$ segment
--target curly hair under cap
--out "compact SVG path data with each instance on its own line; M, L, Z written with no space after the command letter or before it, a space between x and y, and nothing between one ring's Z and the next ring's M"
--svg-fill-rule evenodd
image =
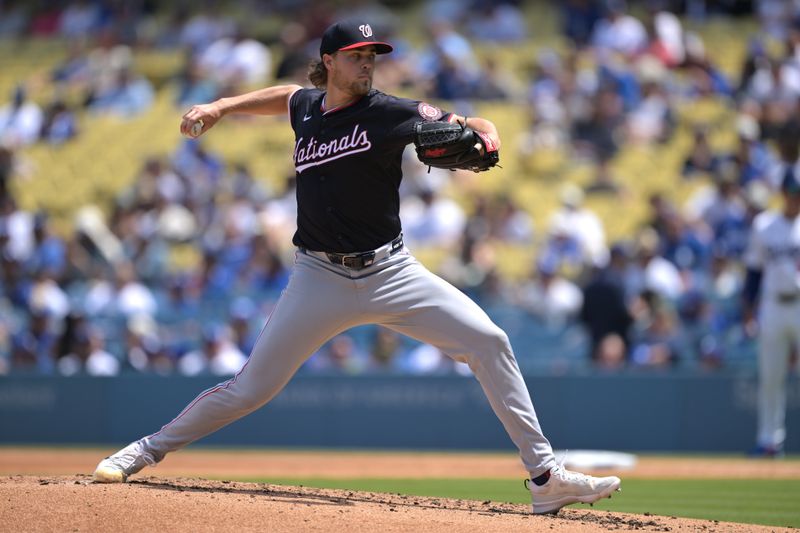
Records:
M321 59L315 59L310 62L308 69L308 80L318 89L322 89L327 86L328 76L328 71Z

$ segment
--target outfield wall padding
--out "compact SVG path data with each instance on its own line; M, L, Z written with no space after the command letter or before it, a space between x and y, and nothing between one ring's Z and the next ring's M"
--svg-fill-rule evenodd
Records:
M270 404L199 442L203 444L287 447L326 447L412 449L505 450L514 449L475 379L462 377L348 377L298 376ZM753 446L755 427L756 381L753 375L655 373L610 375L532 375L526 377L543 429L555 448L648 451L704 451L741 452ZM202 391L219 383L218 379L129 375L112 378L8 376L0 378L0 443L65 444L121 444L156 431ZM787 452L800 452L800 382L795 375L789 383Z

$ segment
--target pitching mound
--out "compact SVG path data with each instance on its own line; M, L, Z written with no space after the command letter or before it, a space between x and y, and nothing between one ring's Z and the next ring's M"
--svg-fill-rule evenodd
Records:
M779 528L665 517L635 515L588 510L588 507L562 510L557 516L533 516L526 505L508 504L274 485L269 484L202 480L198 479L143 477L126 484L108 485L93 483L88 475L58 476L33 476L13 475L0 478L0 521L5 531L136 531L334 531L339 533L424 531L429 532L498 532L502 531L565 532L583 532L610 530L737 532L775 531Z

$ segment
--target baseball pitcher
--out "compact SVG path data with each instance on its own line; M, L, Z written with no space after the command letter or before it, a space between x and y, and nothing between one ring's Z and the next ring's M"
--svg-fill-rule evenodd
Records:
M435 346L455 360L466 362L478 379L492 407L518 449L530 477L534 513L553 513L569 503L590 503L612 494L621 484L617 477L598 478L571 472L556 464L549 441L545 438L506 334L467 296L423 267L403 244L399 214L402 152L413 141L421 161L436 167L485 170L497 164L501 138L490 120L457 116L426 103L392 96L371 88L376 55L390 53L393 46L380 40L365 21L345 21L330 26L322 37L319 60L310 67L309 78L315 89L285 84L191 108L182 118L181 133L192 136L203 135L227 114L240 113L275 115L287 113L295 134L294 157L297 180L297 230L293 240L296 250L292 277L267 322L246 364L233 378L200 394L172 422L100 462L93 476L98 482L121 482L148 465L263 406L281 390L303 362L326 341L351 327L375 323Z

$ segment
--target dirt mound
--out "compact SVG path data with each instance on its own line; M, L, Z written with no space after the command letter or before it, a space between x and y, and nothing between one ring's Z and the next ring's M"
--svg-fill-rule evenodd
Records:
M779 528L665 517L645 516L578 509L564 509L556 516L533 516L526 505L423 497L253 483L203 480L199 479L143 477L126 484L111 485L95 484L88 475L56 476L13 476L0 477L0 523L6 531L204 531L333 531L341 533L418 531L439 532L551 531L580 532L611 530L736 532L775 531Z

